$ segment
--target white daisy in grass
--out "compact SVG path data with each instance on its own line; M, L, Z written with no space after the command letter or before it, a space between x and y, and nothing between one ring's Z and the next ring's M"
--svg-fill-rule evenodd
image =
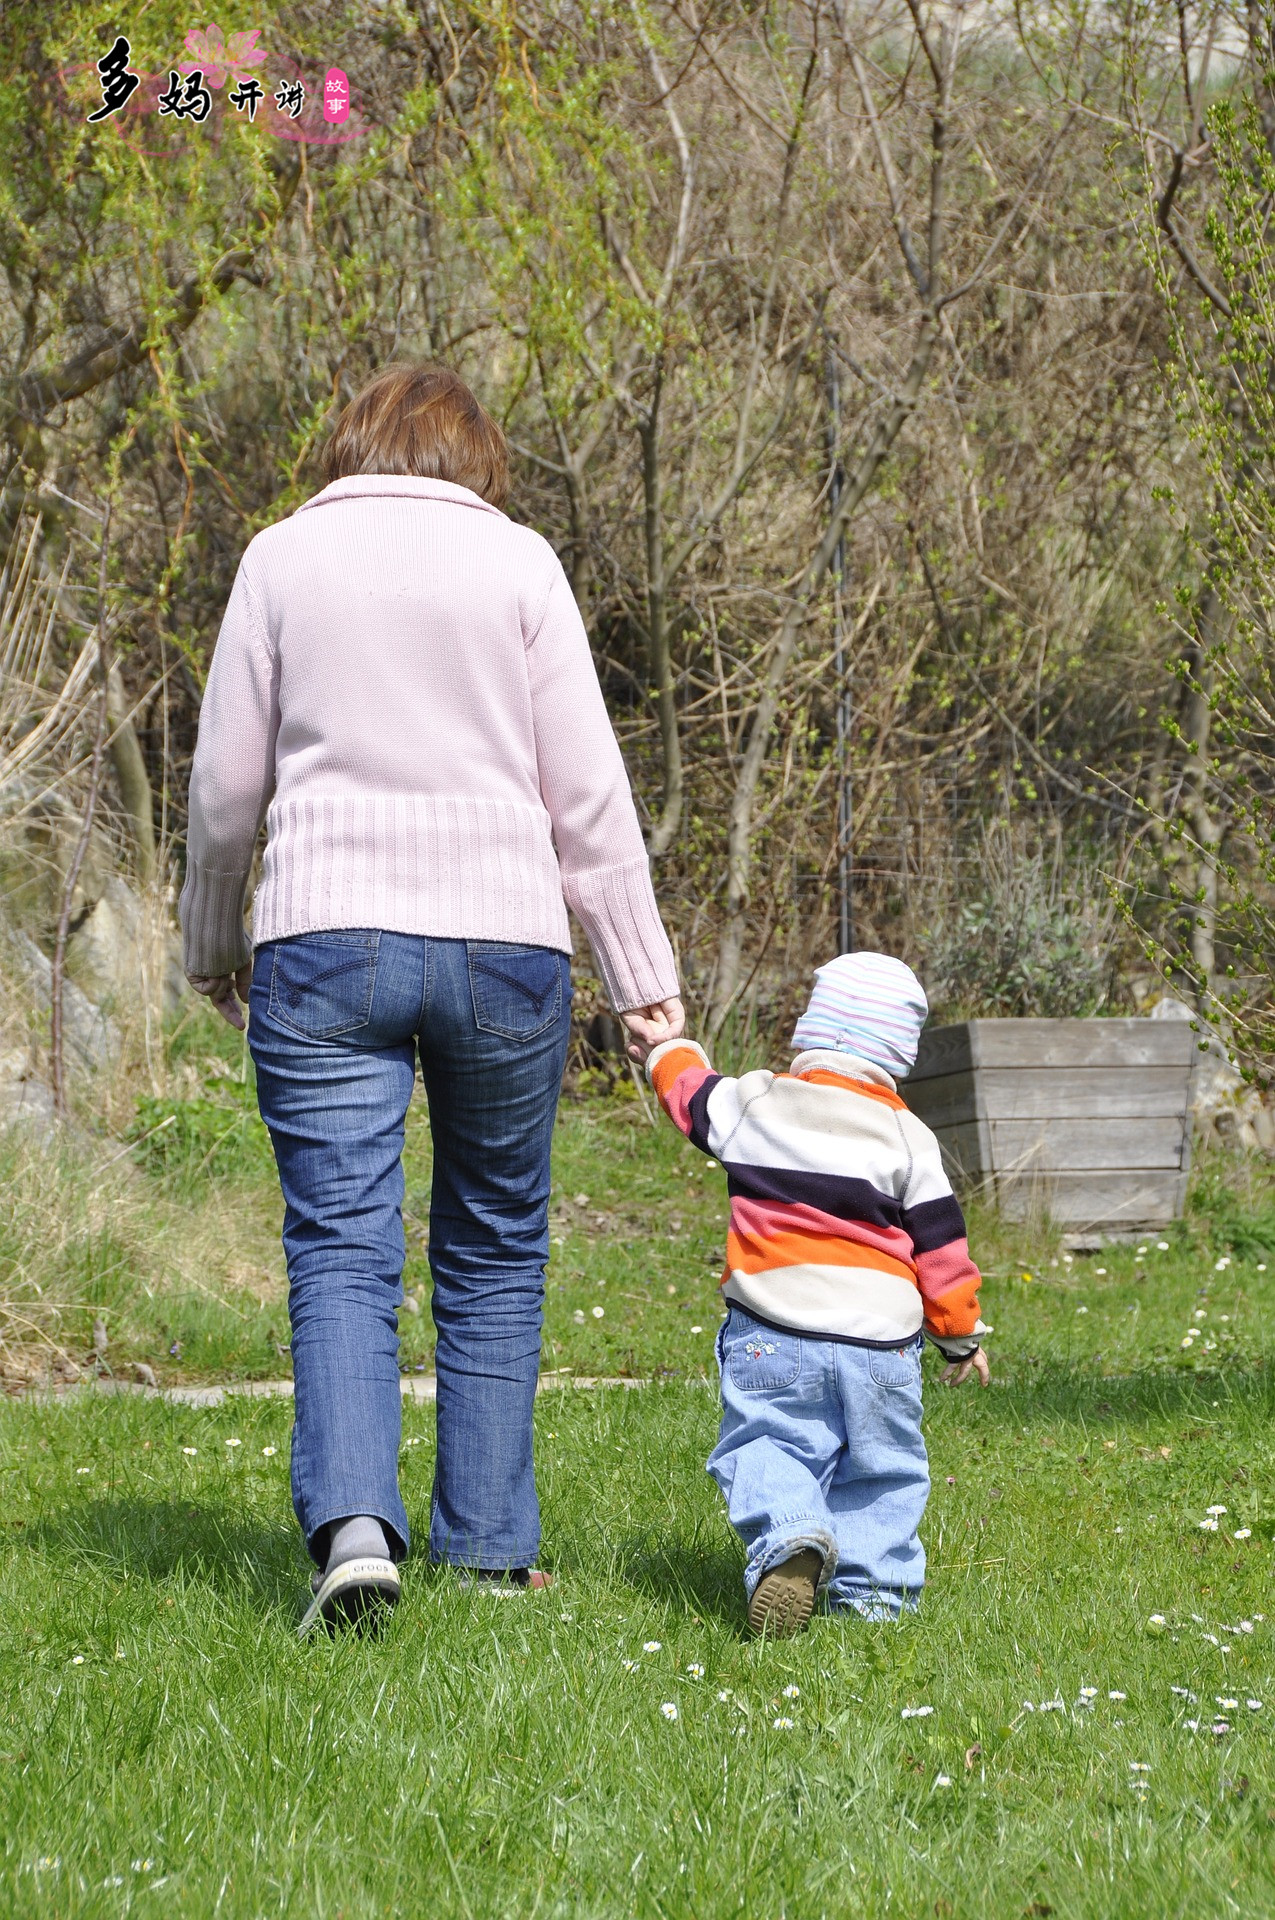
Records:
M275 1446L269 1445L262 1448L262 1456L268 1458L274 1456L278 1450Z
M1243 1527L1234 1531L1233 1537L1237 1540L1245 1540L1251 1538L1251 1528Z
M1198 1523L1199 1529L1214 1532L1218 1531L1218 1522L1216 1518L1205 1518Z
M675 1703L666 1702L661 1705L660 1712L665 1719L670 1722L678 1721L679 1711Z
M918 1706L904 1707L901 1711L901 1717L905 1720L933 1715L934 1709L931 1705L920 1705Z
M91 1472L91 1468L87 1467L78 1467L76 1471L77 1476L87 1475Z
M653 1639L643 1643L643 1651L647 1653L654 1653L662 1650L662 1643Z
M1213 1517L1223 1516L1227 1513L1227 1509L1225 1505L1215 1504L1206 1508L1206 1513Z
M228 1437L224 1443L226 1447L232 1449L239 1448L242 1444L241 1438L235 1437Z
M625 1672L633 1672L638 1670L640 1663L635 1660L626 1658L622 1662L622 1667Z
M1092 1686L1083 1686L1078 1689L1079 1696L1082 1700L1091 1701L1097 1697L1098 1689Z
M800 1695L800 1688L794 1684L790 1684L782 1690L782 1697L789 1699L797 1699Z
M586 1317L582 1309L578 1309L573 1312L573 1322L578 1325L583 1325Z
M183 1454L187 1456L195 1456L199 1450L193 1446L184 1446L182 1449Z
M777 1716L772 1723L774 1730L791 1730L795 1724L789 1716Z
M71 1664L78 1665L85 1663L85 1656L78 1654L72 1658Z
M1127 1699L1127 1695L1124 1691L1112 1689L1108 1691L1108 1700L1115 1702L1123 1702Z
M1221 1738L1229 1734L1232 1730L1229 1722L1219 1718L1210 1726L1210 1731L1216 1738Z
M1254 1698L1248 1698L1245 1702L1246 1708L1252 1712L1257 1712L1262 1710L1263 1703L1259 1700Z
M690 1329L691 1334L700 1334L704 1331L702 1325L693 1325Z
M935 1778L934 1784L936 1788L947 1788L952 1785L952 1781L951 1777L944 1774L938 1774Z
M1169 1688L1172 1694L1185 1700L1192 1703L1196 1701L1197 1697L1191 1690L1183 1686L1173 1685Z
M1136 1762L1130 1761L1129 1766L1131 1772L1145 1775L1150 1773L1152 1769L1149 1763Z
M1040 1703L1039 1711L1043 1713L1050 1712L1065 1712L1065 1702L1060 1698L1056 1698L1050 1701Z
M1107 1273L1107 1269L1105 1267L1095 1267L1093 1271L1098 1276L1105 1277Z
M717 1694L717 1699L719 1703L727 1704L731 1701L732 1697L731 1693L727 1690L719 1690Z
M700 1663L692 1663L687 1666L686 1671L689 1676L696 1680L702 1679L705 1673L705 1669Z
M1236 1698L1215 1696L1215 1702L1223 1712L1231 1712L1237 1710L1239 1703Z
M1239 1628L1242 1633L1251 1634L1254 1630L1252 1621L1242 1619L1239 1624ZM1260 1619L1264 1616L1256 1616Z
M605 1309L599 1305L595 1305L591 1310L592 1317L599 1320L605 1317Z
M1148 1620L1148 1625L1151 1629L1162 1630L1166 1627L1167 1623L1166 1618L1163 1614L1157 1613L1153 1613Z
M1162 1240L1156 1243L1157 1249L1159 1251L1165 1251L1169 1250L1169 1243Z

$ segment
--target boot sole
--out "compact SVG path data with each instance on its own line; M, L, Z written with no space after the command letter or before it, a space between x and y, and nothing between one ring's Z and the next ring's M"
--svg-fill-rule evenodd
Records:
M748 1607L748 1623L755 1635L772 1639L790 1638L805 1629L813 1613L819 1580L823 1567L823 1556L814 1549L806 1549L770 1570L759 1582Z

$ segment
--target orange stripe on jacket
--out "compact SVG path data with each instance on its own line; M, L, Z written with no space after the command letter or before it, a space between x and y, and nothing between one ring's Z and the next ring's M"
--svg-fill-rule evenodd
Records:
M651 1072L652 1083L660 1103L681 1132L689 1133L691 1125L689 1102L704 1080L713 1076L714 1070L706 1066L698 1049L673 1045L657 1061Z

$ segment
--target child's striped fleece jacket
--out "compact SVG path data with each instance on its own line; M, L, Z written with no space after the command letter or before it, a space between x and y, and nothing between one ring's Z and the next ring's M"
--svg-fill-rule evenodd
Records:
M969 1256L964 1219L945 1173L935 1135L906 1107L888 1073L855 1055L818 1051L799 1054L786 1075L759 1069L737 1078L718 1075L697 1043L675 1039L653 1049L646 1068L664 1110L696 1147L719 1161L727 1173L730 1210L723 1297L778 1327L869 1346L896 1347L924 1331L949 1359L964 1359L980 1345L979 1273Z

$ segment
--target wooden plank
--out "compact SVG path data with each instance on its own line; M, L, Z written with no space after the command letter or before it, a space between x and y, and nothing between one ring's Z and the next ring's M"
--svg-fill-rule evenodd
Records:
M932 1078L970 1071L974 1064L972 1034L972 1023L965 1022L947 1026L925 1028L921 1033L916 1062L907 1078L907 1087Z
M1006 1218L1020 1220L1042 1215L1072 1229L1154 1229L1182 1216L1188 1175L1181 1171L1145 1170L1121 1173L1066 1172L1036 1177L1028 1175L999 1175L991 1184L991 1193Z
M1172 1067L1189 1068L1198 1055L1198 1038L1186 1021L1153 1021L1145 1018L1123 1017L1067 1020L983 1019L923 1031L917 1062L908 1079L908 1085L976 1068L1018 1067L1035 1069L1105 1067L1113 1068Z
M973 1182L991 1173L1090 1170L1103 1172L1143 1169L1179 1170L1183 1163L1185 1116L1133 1119L1062 1119L1019 1121L994 1120L939 1129L938 1134L950 1178Z
M1185 1113L1189 1078L1183 1066L1130 1069L1087 1068L1059 1069L1043 1072L1011 1068L983 1068L974 1073L954 1074L903 1086L909 1106L934 1129L988 1120L1174 1118Z
M978 1184L992 1172L987 1126L974 1122L934 1130L942 1152L945 1169L954 1186L959 1189Z

